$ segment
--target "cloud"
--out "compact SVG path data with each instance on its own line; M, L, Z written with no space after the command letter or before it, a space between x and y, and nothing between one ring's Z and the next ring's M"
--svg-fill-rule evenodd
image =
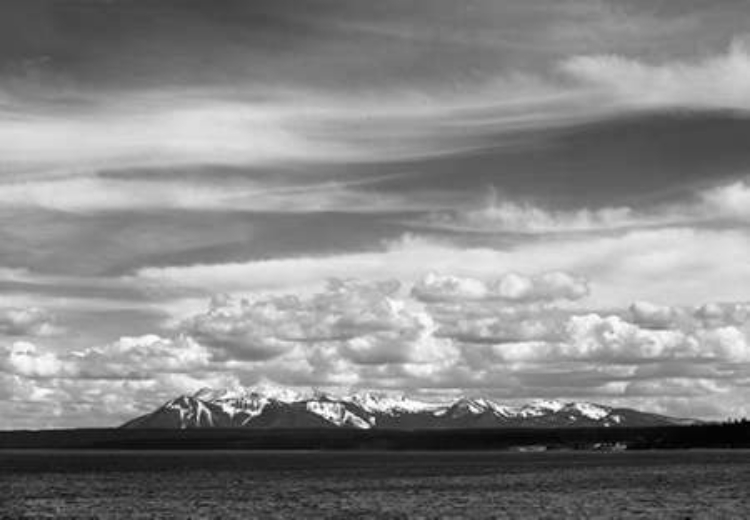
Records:
M56 325L54 315L48 311L37 307L29 307L25 308L8 308L0 309L0 335L13 336L50 336L60 334L63 330Z
M8 373L30 378L99 379L146 379L160 373L185 373L207 368L210 362L210 352L190 338L180 337L172 339L164 338L154 335L145 335L138 337L123 337L116 341L105 345L92 347L80 350L61 350L40 346L27 342L16 342L9 346L4 347L3 355L0 359L0 370Z
M267 360L278 356L291 349L292 343L279 338L276 326L288 323L284 319L284 301L264 302L254 305L244 301L236 308L233 301L215 298L206 314L195 316L183 325L184 330L201 342L211 346L220 351L226 351L221 357L229 356L238 358L258 361ZM295 326L295 322L291 321L289 326Z
M725 327L709 329L701 329L691 332L678 329L646 329L628 322L617 316L601 316L594 314L571 317L567 327L567 337L558 352L564 357L636 364L644 361L683 358L699 360L705 359L740 363L750 361L750 349L748 342L747 331L737 327Z
M30 378L68 377L74 373L71 366L63 361L53 352L42 350L32 343L24 342L15 342L11 345L3 348L4 352L0 351L0 370L8 373Z
M666 363L682 359L689 363L715 362L741 364L750 361L749 333L750 319L730 325L717 322L706 324L698 321L672 320L684 310L655 306L641 302L631 306L632 316L592 313L583 314L570 310L563 312L541 307L533 308L505 308L477 316L472 306L454 307L449 312L433 311L440 326L437 334L465 345L477 345L487 358L510 363L529 363L553 366L573 361L601 365L628 365L637 366L650 363ZM680 367L683 374L690 372L686 367Z
M693 62L669 62L662 64L650 64L616 55L577 56L564 61L561 66L563 71L584 86L593 88L619 105L640 108L736 109L741 110L750 110L750 101L746 94L750 88L750 54L746 43L737 38L725 53Z
M750 323L750 303L708 303L698 307L693 311L693 315L706 327L715 328L729 325L732 326L737 326Z
M402 196L381 194L377 200L357 187L370 182L378 182L378 178L360 180L336 181L298 179L287 185L278 185L267 179L252 179L251 175L231 181L224 179L213 179L207 171L198 179L191 179L187 173L181 178L160 178L158 172L152 172L151 178L141 178L129 171L120 178L82 172L51 179L33 179L16 182L0 183L0 201L5 207L22 209L29 207L81 213L93 213L126 211L141 212L169 210L239 212L243 211L293 213L335 211L364 211L370 212L415 210L415 206L404 201Z
M444 312L440 314L440 325L437 334L463 344L496 345L508 344L523 345L530 345L535 342L548 343L562 340L565 328L565 318L556 313L552 312L529 311L524 309L500 309L478 316L469 308L452 309L450 313Z
M409 307L399 295L400 284L395 281L367 283L350 280L331 279L323 290L306 298L289 295L284 295L237 302L229 298L215 298L208 311L183 322L181 330L205 344L217 349L221 358L261 361L280 357L294 349L306 356L319 347L325 350L332 346L339 355L355 363L364 364L417 363L429 361L435 353L437 340L431 337L434 325L429 315Z
M374 280L390 277L404 281L420 279L427 272L449 273L453 276L474 278L488 282L503 272L543 273L550 271L564 271L591 280L592 294L586 301L590 306L623 308L639 300L687 305L710 301L743 301L746 297L745 287L750 283L750 266L745 260L750 254L750 235L743 229L673 227L652 229L636 229L610 235L567 235L513 244L509 247L455 243L445 240L406 235L400 240L387 243L379 251L207 265L152 267L140 269L129 282L135 284L155 284L170 287L191 288L209 293L222 292L239 294L252 291L291 291L306 293L315 289L321 279L339 277ZM175 300L172 311L179 315L181 302Z
M638 367L648 364L664 365L649 377L657 378L677 362L686 363L680 373L690 373L689 367L717 363L737 365L750 361L748 334L750 320L742 304L707 304L689 310L637 301L623 315L583 312L561 307L560 293L544 289L545 300L488 298L487 285L474 279L429 275L415 282L409 291L393 282L330 281L324 290L304 298L282 295L238 301L227 298L215 299L208 311L182 323L181 331L220 352L219 359L247 361L277 370L280 365L297 363L305 377L315 377L321 383L391 385L397 380L408 386L446 384L461 385L453 370L465 364L473 366L473 383L493 388L492 377L502 370L520 377L532 366L559 367L571 362L603 367ZM576 281L579 288L587 285L566 273L555 273L553 281ZM284 348L268 353L251 332L274 346L284 344ZM632 379L635 372L631 371L600 382ZM424 288L432 283L439 287L425 298ZM528 280L545 280L544 276L536 278L510 274ZM706 321L703 316L710 311L714 321ZM580 291L567 296L580 297ZM560 284L556 290L570 285Z
M738 181L728 185L718 186L708 190L701 195L702 200L706 213L712 213L715 215L746 220L750 220L750 184L746 181Z
M411 294L418 299L427 302L434 302L458 300L501 300L527 302L538 301L577 300L588 295L588 286L586 280L561 272L550 272L531 277L512 272L488 282L470 278L441 275L436 273L430 273L415 284Z
M629 309L633 322L646 328L663 329L669 328L675 326L682 313L678 308L664 305L660 305L644 301L640 301L632 304Z
M425 226L460 231L488 232L531 233L581 232L601 230L610 230L630 227L639 224L643 225L645 219L637 219L632 208L626 207L601 208L593 210L585 208L571 211L555 211L536 206L528 202L500 201L495 194L483 208L463 211L445 212L436 212L424 222Z
M512 74L495 78L461 92L444 89L385 89L355 93L320 93L301 86L272 89L247 82L241 95L236 90L206 87L133 91L115 94L87 93L74 100L64 99L65 111L52 104L38 104L32 114L22 100L11 104L12 110L0 109L6 116L0 126L0 150L9 179L22 183L32 180L87 175L100 171L211 165L272 167L282 165L300 172L299 166L377 162L441 156L474 148L481 142L488 125L496 129L522 129L569 118L576 95L565 95L531 75ZM46 184L32 187L40 198L51 187ZM113 187L128 189L125 183L109 183ZM96 186L91 180L77 181Z
M624 231L629 229L694 225L719 221L732 221L739 225L745 225L750 217L750 185L747 180L740 180L729 184L721 184L696 193L691 199L678 202L663 203L639 209L627 206L555 210L525 202L499 198L495 190L482 207L475 209L432 212L430 216L415 223L427 228L480 233L547 234L551 234Z
M21 113L5 119L0 127L0 148L6 168L27 180L40 175L83 173L104 169L206 164L255 165L301 160L314 162L321 159L344 158L351 157L345 146L329 142L325 144L298 128L293 128L290 109L282 105L243 103L220 98L210 101L209 95L195 95L188 92L163 92L157 93L130 93L126 96L105 100L94 98L65 113L52 112L32 115ZM71 147L70 143L86 143Z
M715 302L694 306L676 306L660 305L649 302L641 301L630 305L630 321L644 327L659 329L679 328L685 330L693 330L701 328L714 329L729 326L743 326L750 321L750 304L742 302L725 303Z
M707 395L726 394L731 392L731 386L724 383L709 379L672 377L673 378L666 378L634 381L628 384L626 388L626 394L633 396L649 396L658 395L666 397L676 397L689 399Z
M733 391L743 393L743 382L750 377L750 308L744 303L712 303L689 307L636 302L618 314L581 311L564 297L578 298L586 284L575 276L560 272L551 277L502 273L487 281L462 277L428 275L407 285L394 281L330 280L326 286L308 295L254 294L243 299L215 296L207 309L181 322L171 337L152 335L125 337L111 343L84 349L67 349L17 342L0 350L0 392L40 409L57 403L61 410L97 410L101 417L119 417L117 399L130 399L128 391L151 404L171 389L200 387L202 383L235 385L265 378L291 385L434 390L478 389L508 400L555 396L626 404L645 403L670 411L687 379L699 381L691 391L703 399ZM498 287L507 276L520 277L507 294ZM416 288L437 283L429 299ZM719 407L710 412L730 414L733 410Z
M80 377L96 378L105 377L124 379L148 378L157 373L188 373L207 368L210 362L210 354L207 349L189 337L164 338L150 334L137 337L123 337L112 343L99 347L92 347L79 351L75 351L66 359L74 365Z
M100 39L101 33L74 24L78 12L60 18L53 37L43 30L45 16L27 16L22 23L9 22L5 55L8 66L0 78L0 108L7 114L0 129L0 155L18 171L88 171L114 166L206 164L264 165L282 162L358 161L437 155L478 145L463 138L469 133L484 136L488 129L527 127L577 117L591 109L587 98L577 91L542 76L540 70L556 58L609 39L617 49L682 28L672 17L660 17L591 0L561 4L545 1L542 9L480 2L457 19L452 7L441 5L390 6L375 13L369 5L356 5L344 12L303 8L290 17L285 6L243 7L230 17L197 16L191 9L175 8L167 18L159 8L122 8L116 26L123 39L112 46ZM110 9L92 6L89 13L101 28L113 23ZM180 20L184 35L163 29L164 19ZM255 28L259 19L270 16L272 27ZM27 30L30 19L41 19L39 30ZM31 44L26 34L47 34ZM95 52L81 40L97 41ZM285 50L277 53L280 39Z

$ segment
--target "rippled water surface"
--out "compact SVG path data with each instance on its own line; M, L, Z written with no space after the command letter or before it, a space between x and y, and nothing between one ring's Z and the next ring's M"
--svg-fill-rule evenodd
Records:
M694 451L601 453L570 452L536 453L294 452L252 452L0 451L0 518L34 517L111 518L544 518L750 518L750 451Z

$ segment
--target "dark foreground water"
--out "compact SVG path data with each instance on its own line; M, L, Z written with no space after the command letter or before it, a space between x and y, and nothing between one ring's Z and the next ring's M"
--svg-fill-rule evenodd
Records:
M548 518L750 518L750 451L691 451L600 453L572 452L536 453L473 452L469 453L380 452L264 452L0 451L0 518L37 517L104 518Z

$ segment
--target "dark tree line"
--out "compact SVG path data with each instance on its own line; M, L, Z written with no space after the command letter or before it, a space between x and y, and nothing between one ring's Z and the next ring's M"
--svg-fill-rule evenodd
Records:
M516 449L530 446L541 449L594 449L610 446L628 450L706 448L750 448L750 421L744 418L717 423L682 426L653 427L496 429L432 430L420 430L292 429L226 429L148 430L104 429L0 432L0 448L151 449L276 449L385 450L499 450Z

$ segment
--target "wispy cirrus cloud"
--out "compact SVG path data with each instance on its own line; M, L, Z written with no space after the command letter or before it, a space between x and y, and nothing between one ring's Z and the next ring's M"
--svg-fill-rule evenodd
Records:
M107 99L93 99L64 110L41 107L32 112L11 113L0 126L1 151L6 170L28 180L41 175L45 176L76 173L85 174L99 169L128 168L166 165L235 164L253 165L296 160L313 161L352 158L352 149L331 141L323 142L293 126L293 107L278 106L268 103L241 103L212 96L209 91L198 96L182 92L162 92L157 94L132 93Z
M82 93L77 101L36 103L31 110L22 96L8 96L7 106L0 108L6 116L0 128L0 150L5 168L17 179L28 180L38 177L88 175L102 170L212 165L244 166L313 165L331 163L394 161L458 153L479 146L488 131L503 132L556 124L584 114L581 95L522 72L501 73L459 91L438 86L433 88L382 88L354 93L326 93L295 86L271 88L247 82L244 90L207 86L189 89L168 89L105 93Z
M186 173L184 178L169 179L159 178L159 172L154 172L152 178L139 178L125 174L121 179L99 175L67 175L58 178L0 183L0 201L7 208L37 208L86 214L125 211L140 212L172 210L238 212L245 211L290 213L336 211L356 211L365 212L400 211L420 209L419 205L410 204L400 196L382 196L376 198L358 188L378 179L320 180L300 178L288 185L278 185L266 179L241 178L233 182L212 180L209 173L201 179L191 179ZM424 202L421 209L429 209Z
M358 94L332 95L298 87L269 91L260 85L248 84L249 93L215 87L89 95L63 109L53 103L42 103L29 112L15 95L8 97L7 118L0 127L0 147L6 172L0 198L14 204L81 210L131 207L135 210L160 206L199 208L254 204L229 187L199 185L177 178L150 183L137 179L104 179L96 175L98 171L213 165L248 167L288 165L303 179L305 170L331 164L388 162L449 156L488 146L533 146L537 137L522 132L571 124L630 110L683 108L701 110L747 108L743 87L750 77L750 58L744 44L735 42L727 53L696 61L667 61L654 65L620 56L577 56L561 62L562 75L499 70L476 85L457 91L440 87L376 89ZM555 229L557 219L584 229L598 226L628 225L628 208L607 207L554 216L513 201L495 210L498 218L523 225L522 220L535 220L533 227ZM246 187L250 197L269 186ZM356 199L357 193L344 190L339 197Z

